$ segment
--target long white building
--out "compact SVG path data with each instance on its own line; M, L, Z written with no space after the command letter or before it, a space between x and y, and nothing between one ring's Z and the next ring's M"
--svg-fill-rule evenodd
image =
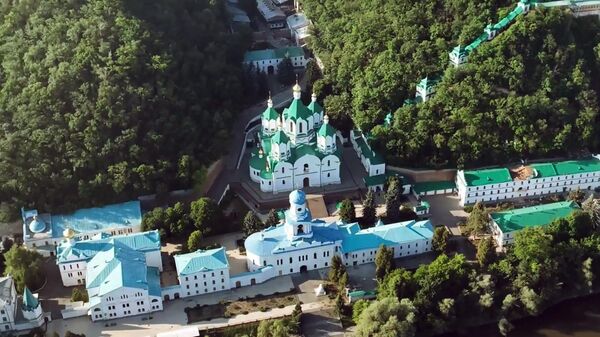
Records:
M574 201L565 201L554 203L541 205L505 211L490 213L490 219L489 226L497 246L503 249L514 242L515 236L519 231L529 227L536 227L549 225L555 220L568 216L580 208Z
M587 159L525 165L512 168L497 168L477 170L458 170L456 180L456 185L462 206L479 202L493 202L501 200L524 197L532 197L565 192L577 189L586 190L592 190L600 186L600 157L596 155L591 158Z
M382 245L392 249L396 258L415 255L431 251L431 240L433 233L432 225L428 220L419 222L411 221L385 225L381 221L374 227L362 230L357 223L348 224L340 223L327 223L321 220L313 219L307 206L304 192L298 190L291 192L289 197L290 207L285 213L285 222L250 235L245 242L248 270L255 271L265 268L274 268L274 275L285 275L299 272L327 267L334 255L339 255L344 264L348 266L374 262L376 251Z

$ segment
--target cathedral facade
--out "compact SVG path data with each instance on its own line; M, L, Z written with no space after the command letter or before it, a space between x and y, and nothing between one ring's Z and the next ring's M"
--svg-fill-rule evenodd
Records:
M267 109L261 114L261 130L259 134L260 144L251 152L249 164L249 173L252 180L260 185L261 191L275 193L308 187L318 187L341 182L340 176L341 150L337 146L337 130L329 124L329 120L313 94L309 105L305 106L301 99L301 88L297 83L293 88L293 99L289 106L280 115L274 108L270 97L267 103Z

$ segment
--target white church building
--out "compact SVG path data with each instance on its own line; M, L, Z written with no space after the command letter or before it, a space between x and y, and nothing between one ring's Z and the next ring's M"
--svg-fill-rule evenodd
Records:
M280 115L273 107L272 101L269 97L266 109L261 116L262 128L260 134L260 146L252 151L249 164L249 172L251 180L259 184L261 191L277 193L305 187L318 187L341 182L340 174L341 150L337 146L336 129L329 124L329 119L317 101L315 93L313 94L311 103L306 107L301 99L301 88L297 83L293 88L293 101Z
M327 223L321 220L313 219L310 211L307 207L305 193L300 190L295 190L289 194L290 207L285 213L285 222L250 235L245 241L248 270L255 271L265 268L274 268L274 275L284 275L328 267L333 255L339 255L345 265L349 266L374 262L377 250L382 245L392 249L394 258L417 255L431 251L431 241L433 234L433 228L429 220L423 221L410 221L385 225L380 221L373 227L361 230L358 223L345 224L341 222Z
M41 305L36 294L34 294L25 286L22 296L18 296L14 280L11 276L0 277L0 335L7 335L11 336L16 331L21 331L30 330L42 326L49 317L49 314L45 315L42 310Z

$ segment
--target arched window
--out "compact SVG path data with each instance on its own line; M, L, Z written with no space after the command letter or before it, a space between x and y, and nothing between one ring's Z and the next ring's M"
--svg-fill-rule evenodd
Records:
M282 174L285 173L285 169L286 168L282 167Z
M303 131L303 123L299 123L299 133L302 133Z
M298 235L303 234L304 234L303 225L298 225L297 228L297 233Z
M290 132L293 132L293 123L294 122L290 121L289 128Z
M304 163L304 172L308 172L309 170L309 166L307 162L305 165Z
M327 162L327 166L330 166L331 164L329 159Z

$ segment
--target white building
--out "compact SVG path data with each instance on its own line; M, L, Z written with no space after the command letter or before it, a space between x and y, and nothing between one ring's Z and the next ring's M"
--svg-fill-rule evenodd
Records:
M175 261L178 278L180 286L181 297L185 297L198 295L230 289L229 264L226 255L225 250L222 246L221 248L209 250L200 250L186 254L175 255Z
M567 217L580 208L574 201L566 201L560 202L499 212L491 213L489 226L497 246L504 249L509 245L513 243L516 233L526 228L531 227L545 226L551 224L554 220Z
M16 331L21 331L28 330L42 326L48 318L44 315L36 294L32 294L26 286L22 297L18 297L13 278L10 276L5 277L0 277L0 335L10 335Z
M286 18L284 12L277 6L276 6L272 0L257 0L257 8L259 12L266 22L269 28L273 29L284 28L286 23Z
M267 73L268 74L277 74L278 64L286 58L289 58L295 68L305 68L308 61L305 57L304 49L300 47L285 47L283 48L248 51L245 53L243 63L247 66L251 66L258 71Z
M299 272L327 267L334 255L339 255L345 265L355 265L374 262L376 251L382 244L392 249L395 258L420 254L431 250L431 240L433 233L433 229L429 221L423 221L419 222L411 221L386 225L380 222L374 227L362 230L357 223L348 224L340 223L326 223L320 220L312 219L310 211L306 205L305 194L301 191L295 190L289 195L290 207L285 213L285 222L281 224L250 235L245 241L248 269L253 272L265 268L274 268L274 275L285 275Z
M274 109L270 97L266 109L261 116L262 128L260 135L261 141L260 147L252 151L249 163L249 172L251 180L259 184L261 191L276 193L306 187L316 187L340 183L341 149L338 149L336 131L329 123L328 117L324 115L323 109L316 100L316 95L312 94L312 102L306 107L301 100L301 88L297 83L293 89L293 100L281 115Z
M159 270L157 267L151 267L146 264L146 258L142 252L136 251L117 241L111 247L96 254L87 264L86 285L89 298L88 313L93 321L104 320L136 315L159 311L163 309Z
M304 13L297 13L287 17L286 21L292 37L295 41L297 46L304 46L306 43L306 38L310 36L309 29L310 22L309 21Z
M38 214L38 210L22 210L23 228L23 241L25 246L30 249L34 249L44 256L53 256L57 245L64 239L64 233L72 233L74 239L88 239L99 233L104 233L113 235L134 233L141 231L141 209L139 200L95 208L82 209L67 215Z
M592 190L600 186L600 157L596 155L589 159L576 160L548 163L539 163L510 168L498 168L466 171L462 170L457 171L456 183L461 205L472 204L478 201L485 202L524 197L533 197L556 193L562 193L577 189L586 190Z
M385 183L388 177L386 173L386 164L383 157L372 149L366 136L359 130L350 130L350 140L356 153L367 173L367 177L364 178L364 182L368 189L376 192L383 191ZM405 185L403 193L407 194L410 189L410 185Z
M56 262L61 274L62 281L64 286L75 286L84 284L87 276L87 267L90 260L100 252L108 250L113 247L122 245L144 254L146 265L150 267L155 267L162 271L162 264L160 248L160 236L157 230L131 234L130 235L110 236L106 234L99 234L94 238L87 240L77 240L71 237L70 233L65 234L66 239L57 247L56 258Z

